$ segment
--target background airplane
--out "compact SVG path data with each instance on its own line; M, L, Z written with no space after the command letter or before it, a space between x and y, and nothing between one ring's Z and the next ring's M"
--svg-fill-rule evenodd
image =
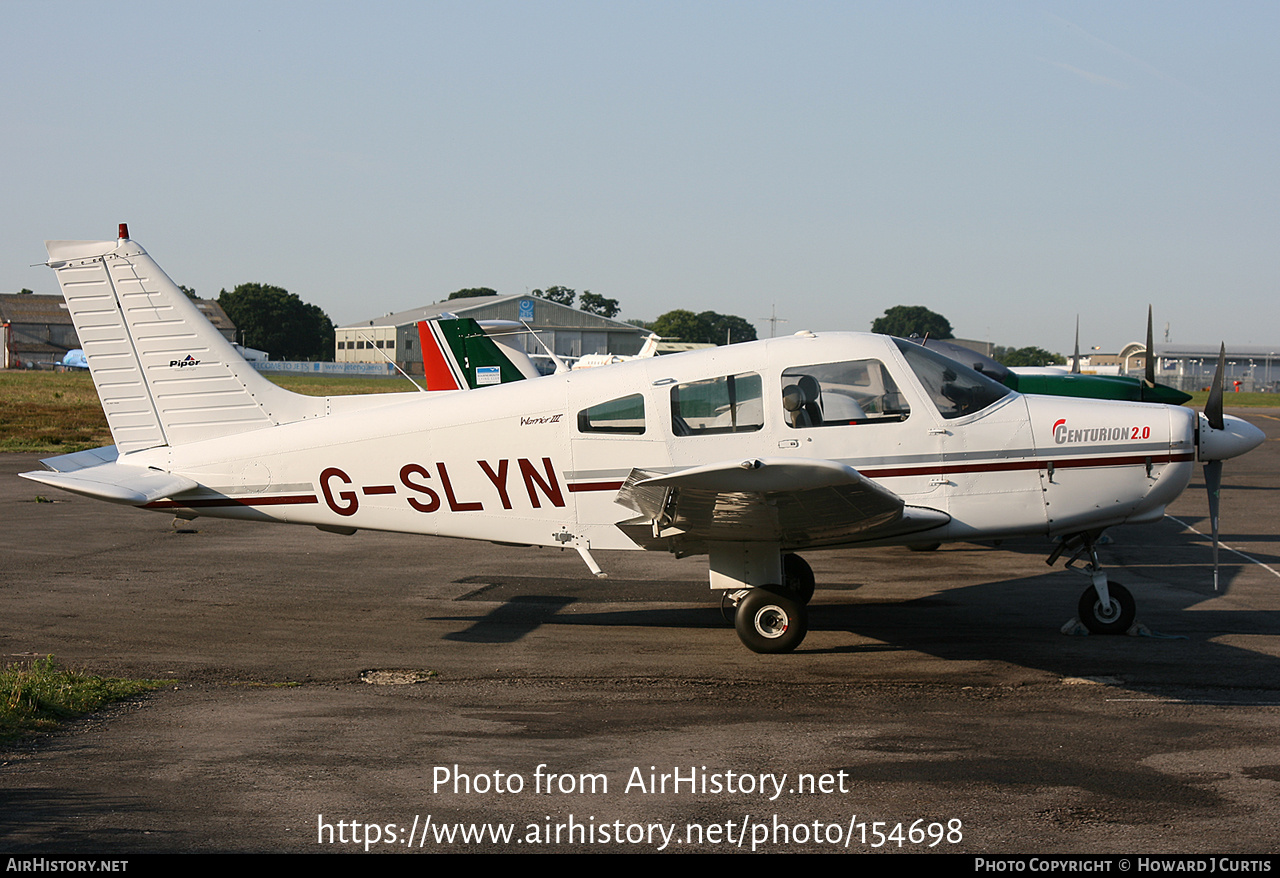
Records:
M945 340L928 339L918 340L922 344L997 380L1018 392L1043 395L1135 401L1180 405L1190 400L1192 395L1155 381L1155 356L1149 353L1145 358L1145 373L1142 379L1127 376L1085 375L1080 372L1079 336L1077 327L1075 350L1070 371L1054 367L1009 368L985 355ZM1151 312L1149 307L1146 351L1153 351Z
M491 337L484 326L470 318L439 318L417 322L417 326L423 359L425 385L428 391L471 389L539 377L540 373L523 350Z

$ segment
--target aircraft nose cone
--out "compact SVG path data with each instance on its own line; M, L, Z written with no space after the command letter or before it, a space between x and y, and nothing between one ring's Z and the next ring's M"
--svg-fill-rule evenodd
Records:
M1224 416L1224 429L1216 430L1210 427L1204 414L1200 414L1199 458L1203 461L1224 460L1241 455L1255 448L1264 441L1265 435L1259 428L1240 418L1228 415Z

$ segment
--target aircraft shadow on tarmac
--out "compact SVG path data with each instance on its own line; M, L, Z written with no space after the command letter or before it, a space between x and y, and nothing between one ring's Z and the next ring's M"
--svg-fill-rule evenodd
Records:
M815 646L813 634L797 651L798 655L915 652L955 662L1004 662L1066 676L1104 676L1123 679L1127 685L1163 691L1195 689L1280 689L1280 658L1216 641L1231 635L1280 636L1280 611L1190 609L1214 597L1208 548L1188 543L1177 522L1167 521L1144 528L1125 528L1105 551L1108 570L1131 586L1139 603L1138 621L1151 630L1151 637L1064 637L1058 629L1074 615L1076 602L1087 582L1084 577L1065 573L1060 566L1038 575L964 585L907 600L875 600L878 584L860 580L857 567L837 576L825 575L810 611L810 632L848 631L853 642L843 646ZM473 576L455 581L478 586L458 600L502 603L482 614L434 617L469 624L445 639L464 642L507 643L520 640L544 625L652 627L689 630L724 629L726 650L736 649L731 626L701 580L646 581L516 576ZM937 582L948 581L941 572L999 550L1045 557L1044 541L1010 541L998 548L959 543L934 553L909 553L904 549L884 549L882 553L901 553L901 565L917 577L936 564ZM1223 596L1245 563L1224 553L1222 569ZM867 598L849 601L855 591ZM651 606L622 607L641 601Z

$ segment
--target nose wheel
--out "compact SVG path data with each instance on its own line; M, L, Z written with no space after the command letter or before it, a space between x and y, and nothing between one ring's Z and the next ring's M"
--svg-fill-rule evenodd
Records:
M1078 604L1078 615L1082 623L1094 634L1124 634L1132 626L1136 613L1136 604L1128 589L1116 581L1108 581L1107 588L1109 595L1106 604L1100 599L1097 589L1092 586L1083 593Z

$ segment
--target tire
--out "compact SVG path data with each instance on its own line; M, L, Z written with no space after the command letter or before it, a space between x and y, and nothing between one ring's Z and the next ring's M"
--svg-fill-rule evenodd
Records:
M807 632L807 608L781 589L759 587L752 589L738 605L735 617L735 627L740 639L748 649L760 654L778 654L792 651L802 642Z
M1124 634L1133 624L1136 614L1136 604L1130 592L1122 585L1113 581L1108 581L1108 588L1110 596L1110 606L1105 608L1101 604L1096 589L1092 586L1083 593L1078 604L1078 614L1080 619L1090 632L1096 634Z
M815 591L816 581L811 567L801 556L791 553L783 555L783 587L787 595L804 605L808 604L811 600Z

